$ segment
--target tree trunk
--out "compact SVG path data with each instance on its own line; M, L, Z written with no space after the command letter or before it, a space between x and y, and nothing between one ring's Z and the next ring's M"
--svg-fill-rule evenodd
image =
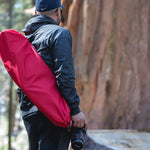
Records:
M9 105L8 113L9 111L8 116L8 123L9 121L8 128L8 150L11 150L12 149L12 145L11 142L12 144L11 139L12 131L13 127L12 122L12 109L13 101L12 97L13 87L13 82L11 78L10 81L9 87L10 85L9 90L9 100L10 98Z
M13 102L13 81L10 77L10 82L9 87L10 85L9 90L9 98L10 102L9 100L8 113L8 150L12 150L12 145L11 138L13 127L15 117L13 116L15 111L13 105L14 107ZM9 3L8 8L9 20L8 25L8 29L12 28L12 18L13 14L14 0L8 0L8 5ZM16 105L15 108L16 110Z
M73 40L73 54L76 73L76 86L81 99L81 107L83 111L88 117L89 123L89 127L93 129L102 128L112 128L135 129L150 129L150 115L149 117L150 110L150 62L150 0L126 0L122 1L118 0L74 0L70 1L64 0L62 2L66 9L64 11L64 22L61 24L70 30Z
M13 130L15 123L15 116L17 108L17 93L13 83L13 81L14 80L10 79L9 86L9 99L8 114L8 124L9 122L8 127L8 149L11 150L12 150L12 144L11 140L12 141L11 139L13 131Z

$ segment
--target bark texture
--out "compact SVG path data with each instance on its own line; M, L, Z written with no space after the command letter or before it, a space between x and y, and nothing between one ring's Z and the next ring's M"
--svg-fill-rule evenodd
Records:
M111 128L134 129L150 129L150 74L150 1L148 0L93 0L62 0L63 5L67 8L64 11L64 21L62 25L69 29L72 35L73 41L73 54L76 73L76 86L81 99L81 107L83 111L88 117L89 123L89 127L93 129L98 128Z

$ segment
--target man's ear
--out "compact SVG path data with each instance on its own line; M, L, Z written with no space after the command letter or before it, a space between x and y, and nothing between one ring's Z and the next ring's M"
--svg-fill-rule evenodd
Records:
M37 11L35 9L35 15L37 15Z
M60 9L59 7L56 13L56 16L59 17L60 17Z

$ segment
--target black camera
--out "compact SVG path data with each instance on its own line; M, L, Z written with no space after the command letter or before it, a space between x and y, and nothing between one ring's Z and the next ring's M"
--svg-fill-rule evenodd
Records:
M84 127L82 128L71 127L71 146L73 150L81 150L83 148L84 142L84 136L86 133L86 131Z

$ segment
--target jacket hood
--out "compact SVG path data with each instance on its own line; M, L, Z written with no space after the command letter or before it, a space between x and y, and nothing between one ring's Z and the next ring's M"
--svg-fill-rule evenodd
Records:
M36 30L43 25L50 24L54 24L58 25L54 20L47 16L43 15L37 15L35 16L27 22L23 30L23 31L25 34L27 38L31 37Z

